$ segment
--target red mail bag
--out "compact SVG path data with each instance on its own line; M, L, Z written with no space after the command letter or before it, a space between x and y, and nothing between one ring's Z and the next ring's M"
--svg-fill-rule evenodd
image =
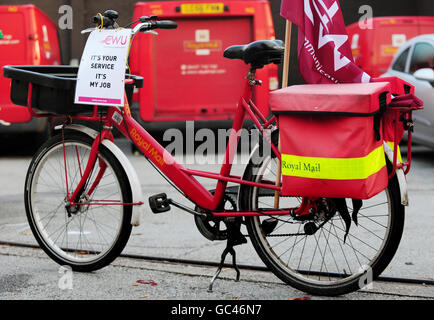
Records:
M298 85L271 92L270 103L271 110L278 118L282 159L282 196L297 196L366 199L370 198L385 189L389 183L383 144L382 116L391 98L391 88L389 82L385 83Z

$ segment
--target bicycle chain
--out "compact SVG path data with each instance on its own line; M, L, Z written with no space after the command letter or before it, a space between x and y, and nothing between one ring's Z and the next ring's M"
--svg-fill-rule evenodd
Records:
M290 237L295 236L305 236L308 234L304 233L295 233L291 234L278 234L274 235L270 234L265 237L277 237L292 236ZM249 235L245 235L243 236L249 237Z
M278 237L291 236L289 237L296 236L305 236L308 234L304 233L296 233L292 234L275 234L277 235L270 234L265 237Z
M303 233L290 233L288 234L278 234L272 235L274 234L269 234L265 237L285 237L302 236L306 236L309 234ZM274 216L266 214L261 214L264 216L268 216L277 219L282 222L285 223L290 223L292 222L282 220L274 217ZM319 225L318 228L320 228L327 223L329 219ZM269 196L261 196L264 197L272 197L271 195ZM286 196L286 198L290 198L290 196ZM282 198L285 198L285 196L282 196Z
M265 237L282 237L289 236L287 237L298 236L305 236L308 234L304 233L290 233L288 234L278 234L272 235L274 234L269 234ZM262 214L262 216L268 216L271 218L275 218L279 220L284 223L292 223L288 221L284 221L275 217L271 215L266 214ZM273 197L271 196L261 196L264 197ZM249 235L245 235L243 236L249 237ZM289 196L286 197L289 198ZM261 213L260 211L259 213Z

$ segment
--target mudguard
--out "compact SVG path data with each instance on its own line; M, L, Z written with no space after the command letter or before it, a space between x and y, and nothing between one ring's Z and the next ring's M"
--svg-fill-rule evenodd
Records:
M125 172L128 178L131 189L132 199L133 203L137 203L141 202L144 203L143 199L143 195L141 185L136 172L134 168L126 156L112 141L106 139L101 143L110 150L118 160ZM64 128L71 130L79 131L89 136L94 139L98 136L98 132L88 127L82 125L72 124L67 126ZM142 203L142 205L134 205L133 208L131 224L134 226L139 226L141 216L144 211L144 207ZM61 128L61 126L55 128Z
M404 172L405 171L401 168L396 170L396 174L398 181L400 190L401 198L401 204L405 206L409 205L407 181ZM388 158L392 163L393 160L393 156L394 152L392 148L385 142L383 143L385 152ZM397 159L398 164L400 163L400 159ZM399 153L399 148L398 151Z

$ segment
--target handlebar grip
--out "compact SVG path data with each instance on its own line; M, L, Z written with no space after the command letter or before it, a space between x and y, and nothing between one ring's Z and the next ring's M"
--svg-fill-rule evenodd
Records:
M178 26L179 25L175 22L168 20L164 20L160 21L155 21L155 27L153 28L164 29L176 29Z
M117 11L113 10L106 10L103 15L104 16L109 18L113 20L114 21L119 18L119 13Z
M111 18L104 16L97 15L92 18L92 22L98 25L99 26L103 25L103 27L108 27L113 26L114 22Z

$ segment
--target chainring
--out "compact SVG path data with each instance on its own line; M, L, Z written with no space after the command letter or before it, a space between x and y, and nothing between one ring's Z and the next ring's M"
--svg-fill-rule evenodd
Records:
M218 240L227 240L228 236L226 224L225 222L227 218L223 217L215 217L209 214L208 216L196 215L194 216L194 220L197 228L202 235L209 240L213 241ZM236 196L229 194L225 194L222 203L219 207L220 210L231 210L229 211L237 210L236 200ZM196 207L196 211L200 212L200 208Z

